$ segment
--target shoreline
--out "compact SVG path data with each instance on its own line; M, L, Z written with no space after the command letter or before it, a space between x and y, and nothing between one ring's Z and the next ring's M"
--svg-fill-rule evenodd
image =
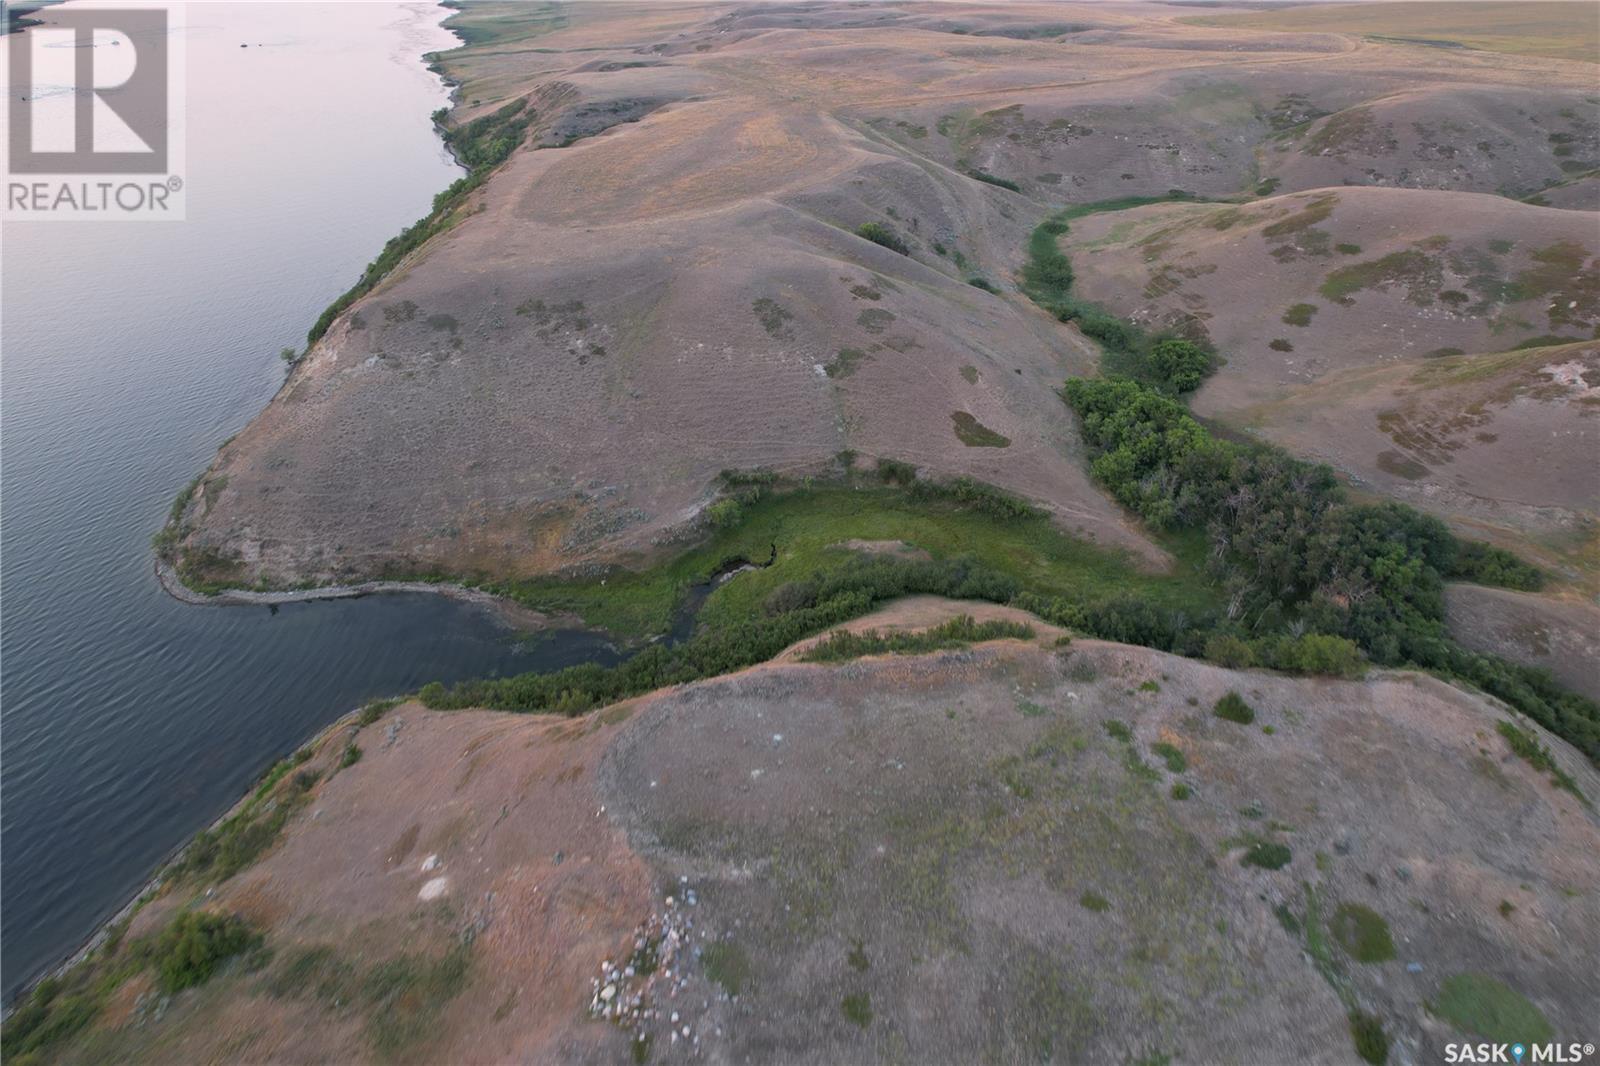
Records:
M45 968L23 984L12 999L0 1006L0 1021L8 1019L18 1006L27 1001L39 984L48 979L61 977L84 962L103 945L113 927L136 914L149 897L163 886L168 869L191 847L201 834L215 830L236 814L252 797L262 778L279 761L275 758L242 794L211 822L192 834L159 860L149 878L141 884L126 902L98 924L82 943L59 963ZM331 734L356 718L364 708L358 706L341 714L295 747L293 751L321 745Z
M381 595L415 593L439 595L491 611L508 626L525 631L570 630L603 633L603 629L588 624L579 616L571 614L549 614L487 591L453 582L389 581L377 580L345 585L329 585L297 590L265 591L229 589L213 594L199 593L185 585L170 563L157 556L152 564L158 583L166 594L184 605L205 607L268 606L359 598Z
M511 599L456 583L378 581L278 592L259 592L241 589L207 595L187 588L167 561L155 555L153 565L158 584L167 595L188 606L263 606L353 598L390 593L433 593L481 607L509 628L526 632L572 630L603 633L574 615L544 613L524 606ZM150 873L121 905L97 922L87 936L17 985L14 992L0 997L0 1020L9 1019L18 1006L26 1002L40 982L72 971L102 946L113 926L136 913L150 894L163 885L168 870L194 843L200 834L217 829L249 801L260 779L259 773L247 789L212 819L151 864ZM443 25L458 10L442 0L428 0L420 4L402 4L420 14L438 13L438 26L454 39L448 47L418 50L413 59L437 79L446 92L446 106L452 110L460 106L460 83L446 75L438 57L465 46L459 34ZM290 752L322 744L332 733L347 726L363 709L359 706L342 713L295 745ZM450 159L458 168L466 169L441 134L443 129L434 123L433 134ZM26 19L14 28L18 34L45 20ZM45 10L67 0L36 0L34 7ZM267 772L284 755L268 753ZM291 367L277 391L292 382L295 368Z

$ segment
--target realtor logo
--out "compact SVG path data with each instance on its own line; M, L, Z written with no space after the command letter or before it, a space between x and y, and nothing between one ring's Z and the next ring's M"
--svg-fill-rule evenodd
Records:
M184 179L175 171L182 162L182 93L180 40L169 33L169 8L101 8L72 6L44 8L41 24L9 35L6 47L9 69L7 186L3 217L8 220L85 219L182 219Z

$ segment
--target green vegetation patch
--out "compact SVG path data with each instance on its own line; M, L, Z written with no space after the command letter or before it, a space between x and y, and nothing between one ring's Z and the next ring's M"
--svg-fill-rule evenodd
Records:
M1255 719L1255 712L1245 700L1235 691L1230 690L1216 702L1213 712L1216 717L1240 724L1252 724Z
M890 226L873 221L859 225L855 232L857 236L905 256L910 256L910 248L904 239Z
M1285 238L1307 231L1330 217L1339 200L1337 193L1325 193L1304 202L1300 209L1262 228L1261 233L1267 239Z
M1329 273L1319 288L1321 295L1340 304L1352 303L1353 294L1363 290L1380 288L1390 285L1405 286L1407 301L1418 306L1430 306L1443 284L1443 268L1439 256L1414 248L1391 253L1380 258L1338 268Z
M224 961L259 946L262 938L244 920L234 915L222 915L201 911L185 911L172 920L148 945L148 959L155 970L162 991L171 994L206 982Z
M250 865L276 842L288 820L307 802L310 790L318 778L313 771L292 771L311 754L307 752L276 764L250 798L234 813L217 826L200 832L167 871L168 878L175 882L193 881L204 884L221 882Z
M1257 841L1247 848L1240 859L1241 865L1256 867L1269 870L1279 870L1293 859L1290 847L1277 842Z
M862 349L852 348L840 348L835 359L824 365L824 370L828 377L841 379L851 376L863 362L869 358L868 353Z
M1388 1058L1390 1040L1381 1021L1376 1015L1359 1010L1352 1010L1348 1016L1350 1030L1355 1051L1362 1060L1375 1066L1384 1066Z
M1184 773L1188 768L1187 760L1182 750L1167 742L1157 742L1150 747L1153 753L1163 759L1169 771L1173 773Z
M1009 438L984 426L970 413L962 411L951 412L955 435L966 447L983 447L1004 448L1009 446L1011 442Z
M1541 743L1533 732L1509 720L1503 720L1496 723L1497 730L1507 742L1513 753L1527 762L1536 770L1550 774L1552 782L1559 788L1569 792L1587 804L1587 799L1578 787L1574 778L1559 766L1547 746Z
M1212 590L1179 574L1162 577L1142 575L1125 556L1064 535L1037 509L987 485L961 478L943 482L920 478L908 463L879 463L879 478L902 487L863 484L805 488L781 492L753 489L735 523L715 530L702 546L646 572L613 571L580 580L537 579L483 586L540 610L578 613L591 623L634 633L665 631L689 586L704 581L731 560L773 560L716 588L700 611L701 633L676 645L652 644L621 665L609 668L588 664L550 673L424 687L421 696L432 707L488 706L571 714L649 690L737 669L768 659L795 641L837 626L898 595L929 594L1015 604L1057 623L1114 639L1169 620L1178 609L1201 615L1214 607ZM850 539L906 541L933 554L931 561L863 557L835 546ZM1133 595L1147 598L1136 607L1129 600Z
M172 995L207 982L228 962L240 956L258 959L263 937L239 916L192 910L179 913L161 930L128 945L123 942L127 919L115 926L101 945L63 975L46 977L37 984L27 999L17 1005L0 1030L0 1053L8 1063L34 1063L57 1050L94 1022L114 993L139 972L150 971L163 994Z
M1027 259L1022 272L1022 291L1060 321L1072 323L1102 346L1102 366L1108 373L1131 377L1169 392L1190 391L1214 368L1214 358L1208 348L1193 339L1168 335L1152 336L1101 307L1072 295L1074 276L1070 260L1059 248L1059 239L1068 232L1069 221L1092 214L1164 202L1196 202L1200 199L1182 190L1174 190L1165 197L1133 197L1072 206L1049 217L1031 232L1027 246ZM1158 358L1154 349L1168 345Z
M787 325L793 318L793 314L776 301L766 296L755 300L752 305L752 310L763 328L771 337L783 339L791 335Z
M860 1028L864 1029L871 1023L873 1016L869 994L864 992L846 995L841 1002L841 1012L848 1021Z
M1154 528L1170 530L1180 538L1204 536L1210 550L1206 567L1221 583L1240 592L1239 616L1260 617L1248 642L1260 663L1281 668L1354 675L1363 669L1362 656L1383 665L1415 664L1470 683L1505 701L1577 746L1592 760L1600 760L1600 706L1562 688L1546 673L1462 648L1450 636L1444 621L1443 581L1463 559L1463 546L1441 521L1397 503L1351 504L1328 467L1301 462L1274 447L1225 441L1211 435L1179 403L1133 381L1073 379L1065 383L1064 397L1078 412L1095 479ZM1467 552L1470 566L1484 566L1486 548ZM1302 633L1291 638L1283 629L1293 619ZM1225 624L1198 638L1231 633Z
M994 175L979 169L968 169L967 175L977 181L996 186L1014 192L1021 192L1021 187L1014 181Z
M921 654L939 650L964 647L977 642L1000 639L1032 639L1035 633L1031 626L1003 620L976 622L971 615L961 615L937 626L918 632L898 632L880 633L874 629L857 633L844 630L837 631L805 652L801 658L807 662L838 662L878 654Z
M1503 1043L1535 1044L1548 1042L1554 1035L1554 1030L1539 1008L1522 995L1495 977L1480 973L1461 973L1445 978L1436 997L1429 1005L1433 1012L1462 1031Z
M1313 316L1319 309L1317 305L1308 303L1297 303L1288 308L1281 317L1281 321L1286 324L1298 327L1309 327Z
M1396 955L1388 924L1384 918L1372 909L1360 904L1344 903L1335 910L1330 927L1334 939L1351 957L1362 963L1378 963L1393 960Z

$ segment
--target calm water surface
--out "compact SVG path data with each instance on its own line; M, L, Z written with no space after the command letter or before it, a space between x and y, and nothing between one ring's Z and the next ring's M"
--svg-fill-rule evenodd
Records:
M611 657L599 638L578 633L524 640L481 609L432 595L393 596L269 608L186 608L159 590L148 545L176 492L267 402L284 376L278 350L302 343L307 326L396 232L425 213L433 196L459 174L432 132L428 116L448 95L419 57L453 44L436 6L385 4L188 4L179 33L187 52L188 219L183 223L7 223L0 235L0 540L0 686L3 983L5 995L65 956L132 895L168 853L233 802L270 762L361 701L428 682Z

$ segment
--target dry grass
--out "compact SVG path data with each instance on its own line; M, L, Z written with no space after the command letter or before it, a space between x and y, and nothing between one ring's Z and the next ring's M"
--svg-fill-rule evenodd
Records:
M1296 32L1315 31L1357 34L1397 42L1463 47L1512 54L1600 62L1600 27L1592 3L1559 2L1412 2L1314 5L1255 13L1209 16L1185 20L1197 25Z

